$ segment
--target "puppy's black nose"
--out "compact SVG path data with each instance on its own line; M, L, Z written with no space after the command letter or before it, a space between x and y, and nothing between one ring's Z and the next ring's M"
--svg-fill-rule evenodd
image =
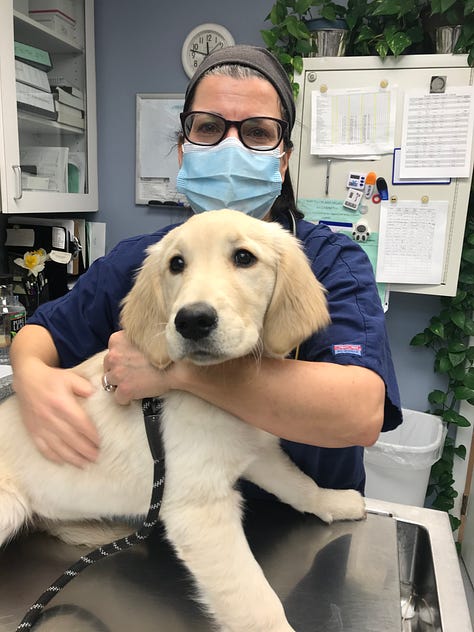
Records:
M194 340L199 340L208 336L217 325L218 317L216 310L204 302L198 302L182 308L177 312L175 319L175 325L176 329L184 338Z

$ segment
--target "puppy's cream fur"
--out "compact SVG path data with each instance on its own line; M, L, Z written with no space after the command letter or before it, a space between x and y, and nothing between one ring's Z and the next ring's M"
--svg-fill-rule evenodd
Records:
M278 225L253 219L239 212L225 210L196 215L152 246L122 309L122 323L129 338L158 368L183 359L201 365L214 364L245 355L283 357L312 333L328 325L329 319L324 294L296 240ZM365 505L357 491L322 490L296 467L280 449L278 438L243 422L189 393L173 391L165 396L162 431L166 455L166 480L161 515L170 541L195 578L201 600L223 632L291 632L282 607L247 545L241 524L241 497L234 484L241 477L249 479L300 511L313 513L328 523L336 519L362 519ZM83 403L97 425L102 440L99 460L82 470L69 465L58 465L43 458L34 446L21 421L15 396L7 399L0 408L0 545L14 536L23 525L37 521L68 542L96 545L119 535L104 522L90 528L85 521L146 515L151 492L153 465L147 443L140 402L120 407L112 395L101 388L103 352L73 369L93 382L96 392ZM175 317L184 306L192 313L196 306L213 309L217 320L206 336L182 337L175 326Z

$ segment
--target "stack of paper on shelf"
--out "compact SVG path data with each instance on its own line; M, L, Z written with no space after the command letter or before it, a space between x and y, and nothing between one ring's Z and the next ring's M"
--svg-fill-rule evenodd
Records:
M41 68L41 61L38 65L38 59L46 63L49 58L49 54L43 55L45 52L30 46L18 45L15 42L15 55L16 89L18 109L25 110L52 119L56 119L56 113L47 74L45 70ZM43 65L44 69L48 65Z
M70 125L81 129L85 129L84 100L84 96L78 96L60 86L52 86L54 104L58 116L57 119L59 123Z
M25 146L20 148L20 165L36 166L36 175L42 177L49 179L48 190L64 193L68 193L68 159L69 151L68 147L52 147L30 146Z
M70 86L52 85L49 77L49 85L51 85L51 90L53 94L53 98L57 101L65 104L80 110L84 110L85 106L84 93L77 88Z
M47 72L52 69L52 64L49 52L30 45L15 41L14 44L14 50L15 58L39 69Z
M57 122L82 129L85 129L85 124L84 111L70 106L59 101L54 101L54 105L57 113Z

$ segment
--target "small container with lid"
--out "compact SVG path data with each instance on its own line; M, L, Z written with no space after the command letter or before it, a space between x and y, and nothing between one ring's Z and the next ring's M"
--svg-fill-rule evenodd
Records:
M20 301L18 297L13 292L13 279L12 275L4 274L0 274L0 364L10 364L10 359L9 352L12 339L26 322L26 309Z

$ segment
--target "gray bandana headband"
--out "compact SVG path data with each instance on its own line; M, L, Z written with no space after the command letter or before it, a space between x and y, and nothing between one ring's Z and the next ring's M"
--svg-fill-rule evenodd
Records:
M189 109L196 86L205 73L209 70L218 66L229 64L248 67L259 71L275 88L281 100L283 107L287 114L290 131L293 127L295 120L295 104L291 84L285 71L273 54L263 48L247 45L235 45L218 50L207 57L200 65L191 79L186 92L184 107L185 112Z

